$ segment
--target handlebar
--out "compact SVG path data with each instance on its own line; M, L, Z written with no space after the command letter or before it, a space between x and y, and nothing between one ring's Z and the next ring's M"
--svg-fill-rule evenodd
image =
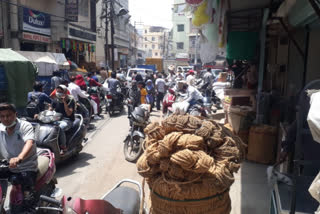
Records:
M59 207L61 207L61 202L53 198L43 195L41 195L40 198L41 201L47 202L51 204L55 205Z

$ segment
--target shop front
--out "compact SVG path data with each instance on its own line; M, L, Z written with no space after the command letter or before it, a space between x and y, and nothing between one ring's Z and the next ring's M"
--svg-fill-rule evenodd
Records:
M22 8L23 12L22 25L22 30L20 42L20 49L23 51L38 51L43 52L50 51L49 45L51 42L51 24L50 15L45 13L27 8Z
M91 63L96 61L96 33L92 32L86 30L80 29L77 27L69 26L67 38L63 38L60 42L59 47L62 53L64 53L67 59L69 59L74 62L81 66L86 66L86 64Z
M126 68L128 63L127 64L128 59L129 49L127 48L118 48L118 61L114 63L116 63L116 68Z

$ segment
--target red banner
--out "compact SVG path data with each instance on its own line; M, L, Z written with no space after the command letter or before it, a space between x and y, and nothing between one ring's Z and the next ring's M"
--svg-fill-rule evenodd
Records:
M22 35L23 39L27 40L40 42L45 43L49 43L51 42L51 38L47 36L40 35L31 33L23 32Z

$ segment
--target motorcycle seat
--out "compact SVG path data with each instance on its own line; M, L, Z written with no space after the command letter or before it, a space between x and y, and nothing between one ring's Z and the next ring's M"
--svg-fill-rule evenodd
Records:
M39 157L38 155L38 169L37 180L38 180L43 177L48 170L49 166L49 158L40 155Z
M138 191L134 189L129 187L122 186L115 189L105 197L104 198L103 200L107 201L112 204L115 208L121 209L123 214L137 214L139 213L140 203L140 199Z

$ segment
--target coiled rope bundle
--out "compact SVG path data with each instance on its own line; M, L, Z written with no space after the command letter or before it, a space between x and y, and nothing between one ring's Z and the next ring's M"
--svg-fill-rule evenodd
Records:
M137 166L139 174L145 178L151 190L151 213L156 214L180 213L189 214L196 214L200 213L213 214L226 214L230 212L231 208L231 204L229 196L229 188L234 181L233 173L238 171L241 162L245 156L245 147L240 138L233 135L229 130L213 121L205 119L204 120L188 115L173 115L162 122L162 124L157 123L153 123L145 128L146 139L144 143L145 151L138 161Z

